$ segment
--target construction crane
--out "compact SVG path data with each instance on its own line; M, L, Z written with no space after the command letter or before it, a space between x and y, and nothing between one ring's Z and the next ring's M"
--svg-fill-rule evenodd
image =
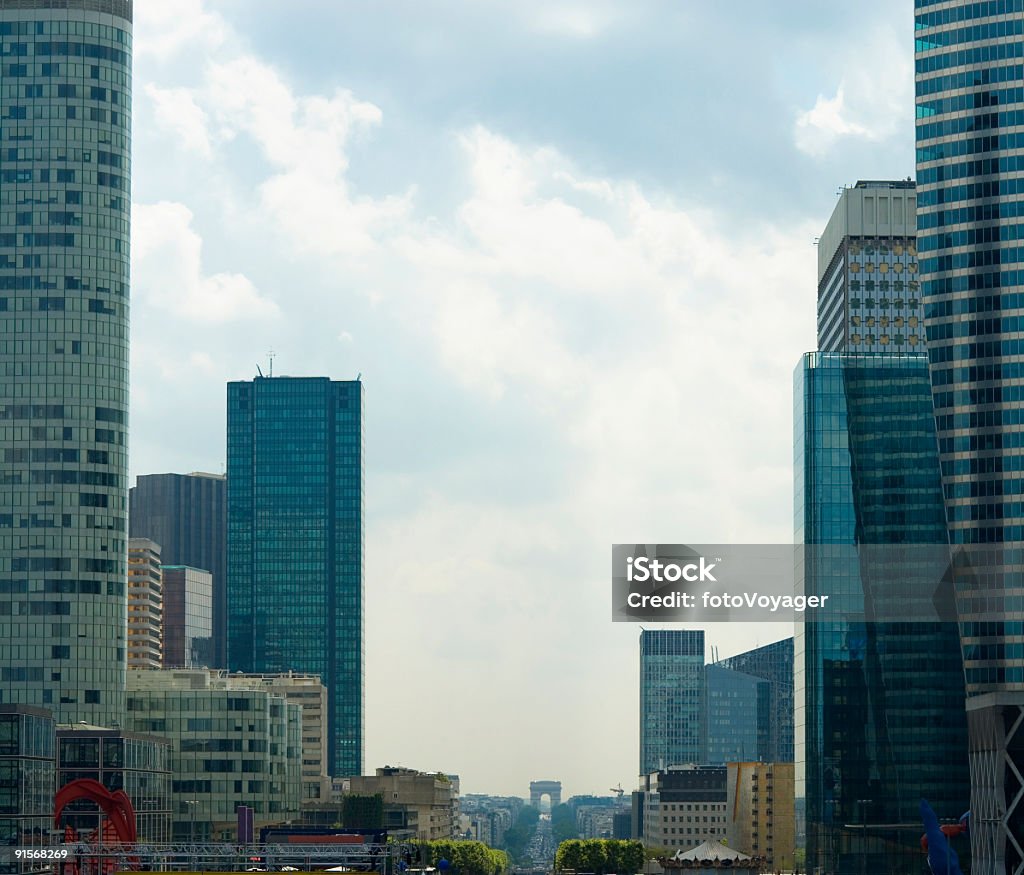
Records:
M615 793L620 798L622 797L625 791L623 789L620 782L617 788L610 788L611 792Z

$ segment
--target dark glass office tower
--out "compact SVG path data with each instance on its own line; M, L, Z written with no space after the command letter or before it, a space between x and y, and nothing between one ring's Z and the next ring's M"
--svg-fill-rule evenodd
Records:
M182 474L169 473L138 476L129 493L129 531L131 538L144 537L160 544L163 565L180 565L209 571L212 577L213 621L211 667L223 668L227 666L226 645L227 603L226 594L226 478L222 475L200 473Z
M793 637L719 660L717 665L765 680L769 682L768 721L768 750L765 759L770 762L792 762L794 757L793 742L793 720L794 714Z
M640 639L640 776L670 767L703 762L706 754L706 723L704 663L705 647L703 630L643 630Z
M770 685L768 681L723 666L719 663L705 666L706 700L706 748L703 762L710 765L723 765L735 762L768 761Z
M0 0L0 474L0 702L48 707L58 722L106 724L122 716L125 681L130 169L132 0Z
M807 871L918 873L921 869L920 832L897 827L919 822L918 801L926 797L941 817L956 818L967 808L969 792L964 685L956 624L851 622L798 624L795 638L796 794L806 811ZM815 545L947 544L927 360L924 356L813 354L805 356L795 374L795 543ZM873 566L863 561L807 555L801 584L806 593L828 594L849 616L864 612L865 594L897 599L913 567Z
M326 378L262 378L228 384L227 498L228 502L228 659L231 670L258 673L293 670L319 674L328 691L328 763L333 777L363 774L363 475L362 384L358 381L332 381Z
M915 0L918 217L921 274L936 419L948 518L953 545L971 545L972 576L961 576L959 606L971 741L973 854L983 873L1024 871L1024 781L1024 502L1024 270L1024 181L1024 151L1024 5L1018 0L964 3Z

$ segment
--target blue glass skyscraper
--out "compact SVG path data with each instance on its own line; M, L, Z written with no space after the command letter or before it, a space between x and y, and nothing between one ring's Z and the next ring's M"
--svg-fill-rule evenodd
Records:
M974 2L915 0L915 52L918 219L922 286L945 499L952 543L972 552L972 579L961 578L958 603L970 721L972 789L972 851L983 873L1024 872L1024 514L1024 270L1024 186L1019 175L1024 163L1024 4L1019 0Z
M763 759L769 762L792 762L794 757L793 729L794 707L794 677L793 673L794 639L789 638L720 660L716 665L768 681L769 687L767 725L768 729L767 752Z
M963 675L956 626L952 623L872 623L849 621L798 625L795 641L796 715L796 792L805 809L808 872L920 872L919 833L898 828L919 821L918 802L924 796L943 817L956 817L966 808L969 793ZM810 545L947 544L926 356L912 355L810 353L804 357L795 374L795 542ZM849 615L863 614L866 590L898 599L908 568L876 568L808 553L801 582L806 593L827 594Z
M262 377L228 384L227 503L228 660L231 670L260 673L292 670L319 674L328 692L328 763L332 776L360 775L363 767L364 684L363 621L363 395L360 381L335 381L325 378Z

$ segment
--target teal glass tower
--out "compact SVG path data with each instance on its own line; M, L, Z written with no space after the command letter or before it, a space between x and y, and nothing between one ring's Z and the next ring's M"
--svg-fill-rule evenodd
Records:
M806 813L806 870L836 873L921 872L920 831L902 829L901 825L919 823L918 802L925 797L942 817L955 818L968 808L969 790L964 683L956 623L864 622L855 618L864 614L868 594L898 601L915 566L892 564L877 567L867 560L833 559L824 550L806 553L798 583L805 593L826 594L843 607L844 621L798 624L794 642L796 798ZM806 545L947 545L927 360L923 355L817 353L806 354L795 373L795 541Z
M328 764L333 777L361 775L363 764L364 690L363 462L362 385L360 381L333 381L327 378L264 377L227 384L227 540L228 660L230 670L257 673L296 671L318 674L328 691Z
M104 726L122 717L125 683L130 169L132 0L0 0L0 453L0 702L45 707L59 723L87 722Z

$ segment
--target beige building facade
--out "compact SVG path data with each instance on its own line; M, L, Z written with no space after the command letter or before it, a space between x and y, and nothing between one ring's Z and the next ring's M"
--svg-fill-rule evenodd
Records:
M727 842L730 847L752 856L763 856L767 858L771 871L792 871L795 850L794 763L780 763L742 762L728 764Z
M386 766L377 770L374 776L355 776L348 779L348 792L354 795L382 795L388 829L408 830L414 832L417 839L424 840L450 839L457 834L459 821L452 816L457 809L454 801L458 790L450 777L442 773L426 773L407 768Z
M162 665L163 592L160 546L149 539L141 538L130 538L128 548L127 582L128 586L127 630L127 664L129 669L159 669Z

